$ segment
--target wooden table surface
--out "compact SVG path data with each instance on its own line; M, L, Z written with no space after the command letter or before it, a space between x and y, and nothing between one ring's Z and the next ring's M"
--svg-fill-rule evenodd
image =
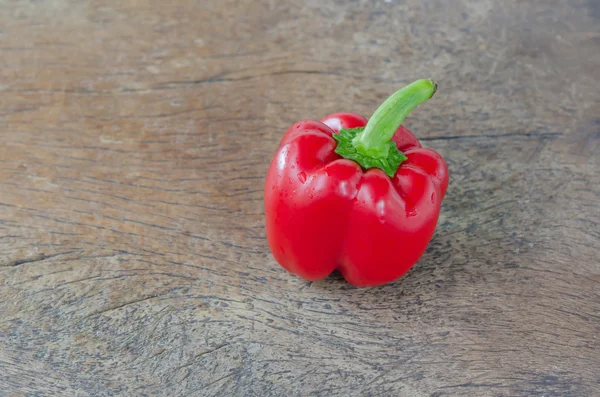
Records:
M466 0L304 1L98 1L0 1L0 396L359 396L600 396L600 2L592 0L502 2ZM425 255L403 279L378 288L356 289L337 275L311 284L283 271L271 257L265 236L262 187L268 164L285 129L299 119L321 117L334 111L353 111L368 115L393 91L418 78L434 78L441 84L437 96L410 115L405 124L446 158L452 175L437 229Z

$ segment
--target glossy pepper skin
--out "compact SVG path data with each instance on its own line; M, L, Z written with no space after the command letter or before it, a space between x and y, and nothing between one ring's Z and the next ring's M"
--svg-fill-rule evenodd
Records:
M344 158L335 152L337 143L333 136L341 130L365 126L368 120L354 113L337 113L326 117L320 121L306 120L296 123L285 133L267 174L265 189L266 232L271 251L278 263L287 270L307 280L320 280L338 268L348 282L359 287L375 286L391 282L404 274L414 265L425 250L434 232L440 210L440 206L448 185L448 169L442 157L434 151L423 147L408 129L399 126L391 139L406 158L391 177L379 168L364 169L355 161Z

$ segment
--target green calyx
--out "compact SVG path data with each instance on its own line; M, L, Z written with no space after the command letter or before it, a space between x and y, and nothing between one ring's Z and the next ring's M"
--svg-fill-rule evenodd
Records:
M393 177L401 163L408 158L399 150L391 139L410 111L423 102L431 98L437 89L437 84L432 80L423 79L406 86L390 96L375 112L365 127L350 129L343 129L332 137L338 142L335 152L345 158L355 161L364 169L379 168L386 172L388 176Z
M355 161L364 169L379 168L386 172L390 177L393 177L400 164L408 158L396 147L395 142L389 141L385 144L387 150L387 154L383 156L378 156L365 154L354 145L354 140L366 129L364 127L349 129L342 129L339 133L333 134L333 138L338 142L335 152L345 158Z

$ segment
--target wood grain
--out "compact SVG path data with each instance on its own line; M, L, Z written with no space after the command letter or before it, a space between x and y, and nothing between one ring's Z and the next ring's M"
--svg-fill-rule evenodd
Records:
M506 2L498 1L269 1L74 1L0 1L0 396L217 396L600 396L600 4L592 0ZM452 177L438 227L427 253L406 277L392 284L372 289L354 289L337 276L309 284L285 272L272 259L265 239L262 187L268 164L285 129L299 119L321 117L335 111L354 111L370 115L382 99L404 84L421 77L434 77L441 85L436 97L411 115L405 124L447 159Z

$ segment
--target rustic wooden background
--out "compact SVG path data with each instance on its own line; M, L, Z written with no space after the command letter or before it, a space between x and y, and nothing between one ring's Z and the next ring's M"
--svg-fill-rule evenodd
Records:
M481 1L468 0L296 1L98 1L0 1L0 395L5 396L239 396L600 396L600 2L595 0ZM439 94L409 117L406 125L447 159L452 177L438 227L427 253L404 279L372 290L351 288L337 274L321 282L309 283L284 272L270 256L263 227L262 185L268 164L285 129L300 118L320 118L333 111L354 111L369 115L394 89L423 76L440 82Z

